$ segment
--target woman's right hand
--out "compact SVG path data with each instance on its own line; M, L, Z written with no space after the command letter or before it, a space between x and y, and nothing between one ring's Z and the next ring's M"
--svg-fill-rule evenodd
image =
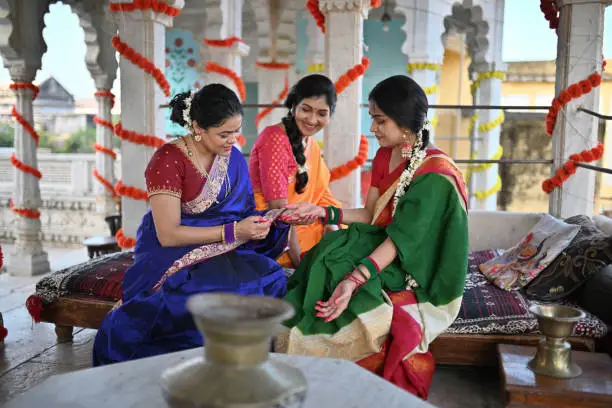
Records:
M288 211L280 217L281 220L291 224L301 225L314 223L319 218L324 218L326 215L326 211L324 207L321 207L311 203L305 202L300 203L289 204L285 206Z
M261 240L265 238L268 234L271 226L271 221L266 220L259 216L250 216L237 223L235 233L237 239L250 240Z

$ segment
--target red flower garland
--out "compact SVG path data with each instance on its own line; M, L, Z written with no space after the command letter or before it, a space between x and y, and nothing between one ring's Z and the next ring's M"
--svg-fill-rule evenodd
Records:
M286 70L290 68L291 64L287 63L269 62L262 62L256 61L256 66L264 69L273 70Z
M125 196L129 197L135 200L142 200L149 201L149 199L146 191L143 190L136 187L124 185L120 179L115 186L115 190L118 195Z
M557 30L559 25L559 10L555 6L553 0L541 0L540 8L543 13L545 18L549 23L549 28Z
M24 208L15 208L12 198L9 203L9 209L19 215L26 218L35 219L40 218L40 211Z
M139 10L141 11L146 10L152 10L156 12L165 14L171 17L175 17L180 13L180 9L171 6L164 2L156 0L133 0L133 3L110 3L110 10L113 12L133 12Z
M334 85L338 94L344 91L352 82L356 81L359 77L363 75L371 63L367 57L363 57L361 63L356 65L350 69L337 80Z
M123 228L120 228L117 232L115 236L118 246L122 248L127 249L134 247L136 243L136 242L135 238L125 237L123 232Z
M603 144L599 143L595 148L585 150L577 154L570 155L570 158L561 168L557 169L556 174L551 178L547 179L542 182L542 189L549 195L555 188L559 187L572 175L576 172L577 168L576 163L581 162L592 162L603 158L604 148Z
M166 97L170 97L170 86L161 70L155 66L152 62L136 51L126 43L121 41L120 36L115 35L112 40L113 47L124 57L153 77L164 93Z
M554 98L550 108L546 116L546 132L551 136L553 135L557 117L560 110L573 99L576 99L592 91L592 88L600 86L602 81L602 75L596 72L587 78L569 86L567 89L562 91L559 96ZM576 172L576 162L590 162L600 159L603 155L604 146L600 143L594 148L585 150L578 154L571 155L569 159L562 168L558 169L553 177L542 181L542 187L543 191L549 194L556 188L561 186L570 176ZM541 4L540 8L549 24L551 29L555 29L558 34L559 16L559 10L557 10L552 0L541 0ZM605 69L606 61L602 61L602 71Z
M93 176L111 193L113 197L117 197L117 193L114 188L112 184L107 180L94 168L93 172Z
M342 178L346 176L356 169L360 167L366 162L368 153L369 145L367 138L363 134L361 136L359 151L356 157L346 163L339 166L335 168L330 171L330 181L334 181Z
M23 172L28 173L39 179L43 178L41 172L37 169L24 163L17 158L15 154L16 153L12 153L10 160L14 167L18 169Z
M122 128L121 122L118 122L114 127L115 135L123 140L128 141L132 143L137 144L158 148L167 142L165 140L153 135L149 135L138 133L134 131L129 131Z
M244 83L241 77L234 71L228 68L214 62L208 61L205 66L205 70L209 72L214 72L225 76L231 79L234 83L236 87L241 101L244 101L246 98L246 88Z
M203 40L206 45L213 47L229 47L233 46L236 42L240 42L244 43L244 40L240 38L234 36L226 39L221 40L217 40L205 39Z
M116 160L116 154L112 149L108 148L105 147L97 143L95 143L93 147L94 147L94 150L99 152L105 154L109 155L113 160Z
M111 182L107 180L95 169L93 171L93 175L115 198L117 195ZM103 146L97 143L93 145L95 151L105 154L109 155L113 160L116 160L116 153L111 149ZM110 99L110 103L111 109L114 105L115 101L115 95L109 90L100 90L93 94L97 97L104 97ZM112 122L102 119L98 115L94 115L94 123L95 123L108 128L114 131L114 127Z

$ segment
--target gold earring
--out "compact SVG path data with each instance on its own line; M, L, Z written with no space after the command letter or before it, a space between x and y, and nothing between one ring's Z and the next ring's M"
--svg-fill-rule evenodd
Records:
M197 133L194 134L194 139L196 142L200 142L202 139L201 135Z

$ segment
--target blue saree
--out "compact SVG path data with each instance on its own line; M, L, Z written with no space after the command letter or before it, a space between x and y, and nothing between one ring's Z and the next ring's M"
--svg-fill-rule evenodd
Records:
M266 239L257 241L237 241L232 244L216 243L183 247L162 247L158 240L151 211L144 215L138 230L134 255L134 264L125 272L122 301L105 318L96 335L93 351L93 366L102 365L203 346L203 340L186 308L186 299L192 295L205 292L224 292L248 295L283 297L286 291L286 278L281 266L274 261L286 247L289 228L286 224L273 224ZM255 204L246 161L235 147L229 157L217 156L202 190L196 199L182 203L181 225L207 227L239 221L249 216L258 215L272 219L275 212L255 212Z

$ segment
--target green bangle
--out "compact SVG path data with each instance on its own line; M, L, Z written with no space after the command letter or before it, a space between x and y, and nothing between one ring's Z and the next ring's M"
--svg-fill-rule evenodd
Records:
M327 220L326 225L337 225L340 215L339 209L333 206L328 206L327 208L326 206L327 216Z

